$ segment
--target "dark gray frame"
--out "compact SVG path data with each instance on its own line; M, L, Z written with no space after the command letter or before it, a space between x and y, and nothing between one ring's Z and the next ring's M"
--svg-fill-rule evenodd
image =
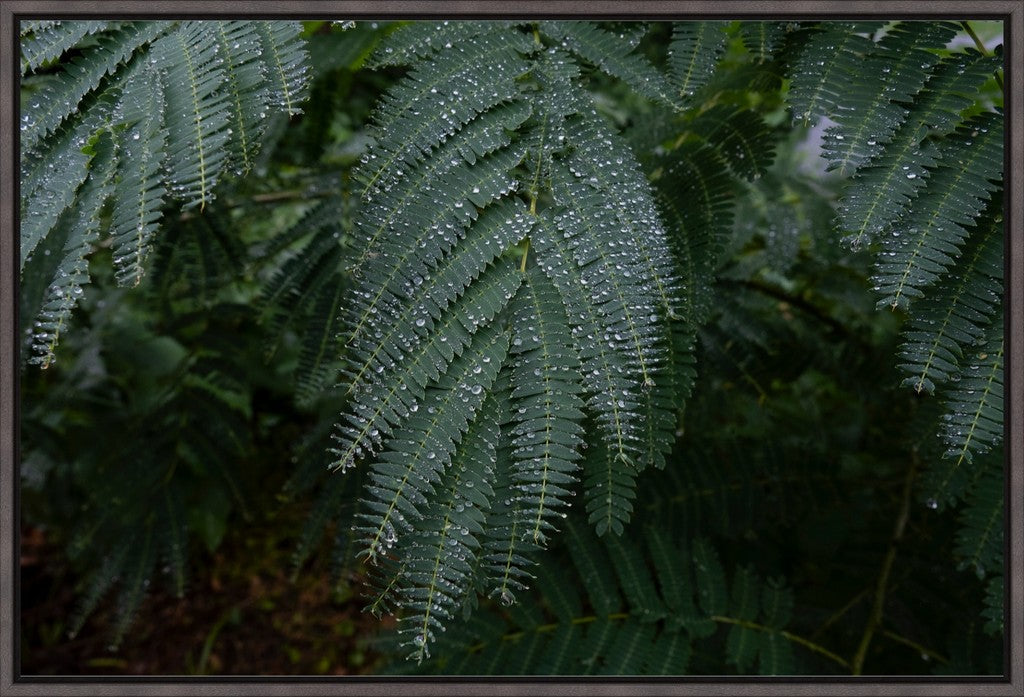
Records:
M1024 0L897 0L501 0L315 0L45 0L0 0L0 695L286 695L479 695L680 695L1024 695L1024 446L1024 209ZM20 17L88 15L113 16L187 15L197 18L223 16L279 16L351 19L397 16L424 18L524 16L528 15L668 19L790 18L801 19L871 16L930 19L965 16L1003 20L1007 92L1005 170L1009 178L1006 218L1006 315L1008 331L1006 409L1007 491L1007 675L1001 678L845 678L664 679L660 678L587 680L575 679L432 678L428 679L319 678L53 677L21 678L18 646L20 629L17 554L19 547L17 440L18 415L17 312L17 203L16 122L17 84L16 61L18 33L15 25Z

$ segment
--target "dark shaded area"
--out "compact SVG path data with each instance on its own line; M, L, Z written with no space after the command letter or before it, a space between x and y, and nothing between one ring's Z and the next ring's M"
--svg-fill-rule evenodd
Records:
M355 587L335 579L326 554L318 554L293 581L289 576L295 541L284 537L280 520L240 526L228 533L216 554L198 554L191 565L185 598L178 598L159 584L142 604L129 637L119 649L111 650L108 642L116 608L112 599L101 605L75 639L66 638L66 624L78 601L62 550L38 527L22 530L22 675L58 675L342 675L374 673L381 660L372 643L381 623L361 610L364 604ZM290 515L302 515L295 506Z

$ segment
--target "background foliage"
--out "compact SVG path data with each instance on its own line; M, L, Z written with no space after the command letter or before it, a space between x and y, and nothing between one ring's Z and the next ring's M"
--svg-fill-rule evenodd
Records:
M484 673L706 674L997 673L1002 672L1002 344L1001 103L997 25L937 23L472 24L39 22L23 28L23 357L39 364L22 371L22 476L25 517L64 549L78 597L62 631L103 631L114 646L128 645L152 579L184 597L231 531L262 530L273 511L302 510L272 534L290 551L295 582L329 557L340 603L358 591L373 610L399 613L398 631L375 630L373 670ZM488 380L449 442L451 497L425 483L424 520L404 530L396 550L366 564L367 533L389 530L372 504L391 495L390 466L363 462L344 475L327 470L357 452L377 452L399 415L366 425L365 410L403 380L402 408L442 400L482 337L498 343L500 332L473 319L482 311L513 328ZM551 367L558 407L536 418L563 432L551 498L537 497L523 452L531 422L501 415ZM631 294L618 311L578 297L551 266L559 240L572 238L573 253L614 259L576 272L602 298L604 285ZM191 122L226 161L212 165L175 145L188 141L162 95L191 84L209 86ZM367 298L387 292L392 334L432 350L429 380L372 358L403 353L380 340L387 323ZM600 357L631 366L608 391L586 382L598 356L586 349L601 322L613 349ZM607 437L615 390L638 403L625 435L653 443L614 453ZM403 251L403 231L445 227L466 227L434 251ZM442 568L434 524L468 508ZM630 341L609 334L622 311L651 315L650 326ZM582 187L572 176L607 158L610 183ZM203 51L213 76L181 78L186 55ZM614 250L631 224L656 253ZM143 206L138 237L122 233L124 201ZM113 587L116 611L103 629L88 624ZM593 472L606 472L621 498L602 505ZM366 433L331 440L340 412ZM514 331L561 315L541 340ZM351 329L372 314L374 331L353 342ZM621 207L613 222L595 224L606 205ZM69 96L67 114L40 110ZM644 360L657 380L640 390ZM458 112L433 142L425 133ZM572 215L598 232L576 232ZM528 519L535 534L510 533ZM270 62L272 45L291 60Z

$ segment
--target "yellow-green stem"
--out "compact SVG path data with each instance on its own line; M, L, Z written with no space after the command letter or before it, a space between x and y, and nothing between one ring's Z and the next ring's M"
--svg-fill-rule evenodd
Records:
M991 53L984 44L970 25L968 21L962 21L961 25L974 42L976 47L983 55L987 56L991 55ZM997 84L1001 91L1004 91L1004 86L1002 77L997 70L994 74Z
M530 240L528 236L525 241L525 246L522 254L520 267L520 271L525 273L527 260L530 247ZM532 205L531 210L532 212Z
M850 664L840 656L820 645L784 630L776 630L770 627L746 620L722 616L714 615L710 619L716 622L735 625L757 631L766 632L778 631L781 636L812 651L828 658L845 668L850 669Z
M948 659L942 655L919 644L910 639L884 628L879 630L882 635L892 640L905 645L915 650L920 653L922 657L925 657L930 660L935 660L941 663L948 663Z

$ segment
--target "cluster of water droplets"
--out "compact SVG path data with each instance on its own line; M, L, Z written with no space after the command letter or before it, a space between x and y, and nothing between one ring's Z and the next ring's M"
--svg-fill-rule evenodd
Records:
M368 525L360 528L371 557L376 555L388 525L392 525L396 511L414 512L417 518L422 517L423 505L428 505L435 486L451 463L457 446L483 402L486 391L495 378L507 347L507 336L488 326L483 329L474 345L456 360L448 374L441 377L436 386L428 391L423 401L427 413L412 419L385 444L385 448L372 468L374 484L367 493L372 513L365 515ZM468 489L472 483L468 481L464 484ZM399 463L400 475L394 466Z
M949 139L943 146L946 153L931 176L929 187L914 201L912 210L906 214L907 226L893 225L883 238L883 250L879 258L874 283L875 290L883 295L878 306L907 307L910 299L924 297L924 290L935 283L952 267L970 233L969 228L983 211L992 193L997 187L996 180L1003 170L993 140L972 149L968 144L980 129L969 126L960 130L959 137ZM972 176L962 176L967 167L964 163L954 161L950 154L967 150L974 165Z
M564 317L564 307L550 281L539 271L533 270L516 300L512 317L513 335L511 351L512 381L515 388L512 394L512 418L508 432L512 449L512 467L508 492L516 501L506 500L505 505L515 510L520 529L538 545L545 545L547 533L555 530L555 522L565 517L577 480L579 451L583 441L583 400L579 358Z
M485 35L469 39L416 65L409 77L391 90L376 113L375 146L367 155L356 173L357 179L368 182L367 195L370 200L385 192L428 156L434 148L445 142L481 113L500 103L515 99L519 92L514 79L529 68L516 49L529 45L528 40L513 33L493 36Z
M709 21L707 22L681 22L674 25L671 42L668 51L668 63L670 74L676 93L685 100L693 96L699 88L705 85L717 66L718 60L724 51L726 39L725 24Z
M446 371L450 363L460 355L480 328L488 324L512 297L520 280L511 268L487 271L476 280L466 269L481 269L529 231L532 220L517 204L507 200L485 210L455 254L446 258L431 274L414 285L413 298L396 296L393 302L376 304L379 312L368 314L367 330L359 334L351 343L354 359L351 370L355 393L349 413L343 416L341 458L344 463L352 462L345 452L361 452L379 440L372 431L377 428L385 429L384 424L396 425L409 416L427 386ZM361 290L363 300L370 302L380 294Z
M964 367L948 397L948 411L943 415L942 436L948 447L943 457L953 459L958 463L962 462L971 463L976 455L986 452L1000 443L1003 436L1003 398L1004 350L1002 321L997 319L987 332L986 343L982 348L973 352L971 362Z

